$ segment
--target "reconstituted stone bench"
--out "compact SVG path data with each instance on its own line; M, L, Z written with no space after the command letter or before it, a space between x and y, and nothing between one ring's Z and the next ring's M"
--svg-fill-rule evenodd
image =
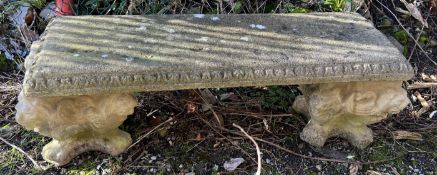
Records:
M139 16L92 16L58 17L49 24L41 40L34 43L25 63L26 71L22 92L19 96L16 119L22 126L54 139L44 147L42 153L45 160L60 165L66 164L78 154L91 150L97 150L116 155L124 151L131 143L131 136L118 128L128 115L132 114L137 103L133 93L144 91L164 91L185 89L299 84L303 94L296 99L293 108L309 117L310 121L301 134L301 139L315 146L322 146L327 138L335 136L343 137L356 147L363 148L372 142L372 132L366 125L378 122L391 113L397 113L409 103L406 92L401 86L402 81L413 77L413 69L401 53L377 30L365 19L357 14L343 13L312 13L308 14L193 15Z

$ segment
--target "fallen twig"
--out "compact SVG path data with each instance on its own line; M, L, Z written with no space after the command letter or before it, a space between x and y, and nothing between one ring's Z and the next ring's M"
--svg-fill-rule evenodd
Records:
M34 165L37 169L43 169L32 157L20 148L18 146L14 145L13 144L9 142L5 139L1 137L0 136L0 140L1 140L8 145L14 148L25 155Z
M416 96L420 103L422 107L418 112L414 111L414 113L413 113L415 117L420 117L423 113L427 112L430 108L430 105L428 103L417 90L415 93L414 91L414 95Z
M437 88L437 83L413 83L415 84L408 85L407 88L408 90L417 89L432 88L434 87Z
M240 129L240 131L254 143L256 149L257 155L257 170L255 174L256 175L260 175L261 173L262 164L261 161L261 152L258 145L254 139L254 138L249 135L243 128L238 125L234 123L233 122L233 126L239 129Z
M137 141L130 145L126 150L126 151L130 149L132 147L138 143L143 139L147 137L151 134L157 129L161 127L163 125L172 121L173 119L174 118L169 118L169 119L163 122L156 126L148 132L137 139Z
M199 92L196 90L193 91L199 96L210 111L212 112L215 119L218 124L222 127L224 126L224 122L223 117L220 113L216 113L214 109L213 108L212 104L214 103L213 98L211 97L208 98L207 96L213 96L211 92L207 89L206 88L207 92L202 93L201 91L199 95Z
M238 148L247 156L254 162L256 163L256 162L250 154L248 153L237 144L236 144L230 140L230 139L226 137L221 133L215 129L216 127L220 129L224 127L216 126L214 126L200 116L198 114L197 116L198 118L207 125L215 132L222 137L228 141L233 145ZM240 136L245 136L241 134Z

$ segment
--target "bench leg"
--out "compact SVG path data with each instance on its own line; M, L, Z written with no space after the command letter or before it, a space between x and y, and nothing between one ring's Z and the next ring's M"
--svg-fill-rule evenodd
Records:
M20 93L18 100L16 118L17 122L27 129L32 130L46 136L54 138L51 142L44 146L42 153L44 159L49 162L59 165L63 165L67 163L76 156L84 152L94 150L101 151L113 155L117 155L123 152L131 143L131 139L130 134L119 129L118 128L127 117L128 115L132 114L137 103L135 97L130 94L122 94L70 96L66 97L27 97Z
M293 109L305 115L310 119L308 123L300 135L301 139L314 146L322 147L329 137L339 136L346 139L353 145L361 149L369 145L373 140L373 133L366 125L376 123L387 117L388 114L399 112L410 103L406 92L401 86L401 81L370 81L368 82L328 83L324 84L304 85L299 86L303 93L303 95L297 97L293 105Z

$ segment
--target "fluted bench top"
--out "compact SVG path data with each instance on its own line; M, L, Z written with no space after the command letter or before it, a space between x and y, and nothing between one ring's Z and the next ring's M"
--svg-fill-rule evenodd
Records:
M394 45L366 19L355 13L311 13L302 14L200 15L202 14L178 15L123 16L80 16L58 17L50 23L40 41L34 43L25 64L26 70L24 85L25 96L61 96L110 93L171 90L201 88L302 84L357 81L405 80L414 76L412 67Z

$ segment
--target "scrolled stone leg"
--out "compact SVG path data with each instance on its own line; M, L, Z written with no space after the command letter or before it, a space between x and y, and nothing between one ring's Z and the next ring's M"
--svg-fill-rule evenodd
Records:
M361 149L369 145L373 140L373 132L367 126L367 125L379 122L391 113L397 113L410 103L406 92L401 86L401 81L371 81L367 82L358 82L332 83L308 85L300 85L303 95L297 97L293 105L293 109L305 115L309 118L309 122L300 134L301 139L312 145L320 147L323 146L326 140L331 137L338 136L346 139L353 145Z
M101 151L113 155L117 155L123 152L131 143L131 139L130 134L119 129L118 128L127 117L128 115L132 114L137 103L135 97L129 94L88 95L60 97L27 97L20 93L16 107L17 112L16 117L17 122L27 129L32 130L46 136L54 138L51 142L44 146L42 153L45 160L59 166L65 164L78 155L84 152L94 150Z

